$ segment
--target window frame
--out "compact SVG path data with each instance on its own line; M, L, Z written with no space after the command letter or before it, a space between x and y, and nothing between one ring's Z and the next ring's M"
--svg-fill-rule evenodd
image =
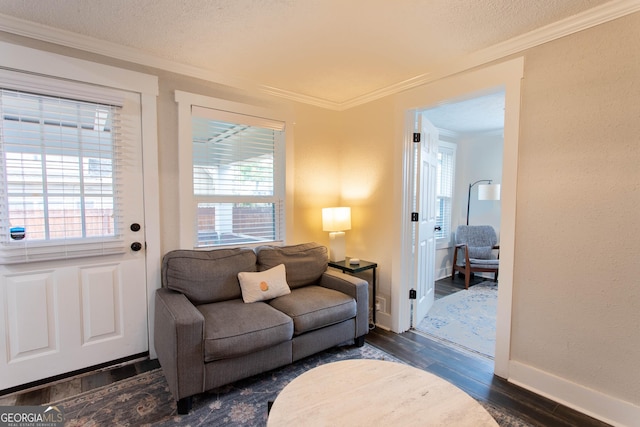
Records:
M452 161L451 181L451 189L449 216L442 222L448 222L448 233L441 237L436 237L436 249L442 249L451 247L453 242L453 232L452 228L453 220L453 208L455 197L456 158L457 152L457 143L440 140L438 146L438 154L443 152L452 156L453 162ZM436 205L439 206L438 200L442 197L440 194L440 188L436 188ZM438 182L441 182L441 175L442 171L439 167L438 173L440 174L438 177Z
M33 240L12 240L0 242L0 264L17 264L50 260L77 258L93 255L100 255L122 253L127 249L120 232L116 230L114 235L52 238ZM118 89L99 87L89 83L63 80L54 77L34 75L18 71L0 69L0 80L2 88L6 90L32 94L37 97L48 97L68 99L72 102L89 103L98 105L109 104L122 107L130 93ZM0 236L5 237L9 235L8 218L0 218L2 226ZM3 204L8 202L9 195L6 189L2 189L1 194ZM117 213L114 222L114 227L121 228L120 218ZM118 184L114 173L114 179L113 188L115 193ZM114 204L117 197L114 192ZM3 178L0 182L7 183ZM6 205L7 213L10 207Z
M267 244L280 245L285 244L288 229L293 225L286 219L291 217L291 203L287 203L287 195L292 194L292 172L290 168L292 155L293 121L290 113L286 110L275 107L271 108L223 100L217 98L180 91L175 91L175 99L178 105L179 157L178 162L179 210L179 244L182 249L204 249L238 247L249 247ZM274 193L281 201L280 218L276 220L280 229L275 241L251 243L244 243L197 247L197 228L196 207L199 197L195 196L193 183L192 114L193 107L215 110L230 115L250 116L256 120L276 121L284 123L284 137L282 143L275 148L274 157Z

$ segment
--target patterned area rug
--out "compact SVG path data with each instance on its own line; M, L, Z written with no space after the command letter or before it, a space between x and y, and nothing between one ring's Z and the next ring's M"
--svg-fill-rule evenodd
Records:
M425 333L456 344L467 349L493 358L495 353L496 316L497 306L497 291L498 287L495 282L485 281L471 287L467 290L463 290L451 295L436 300L427 315L420 323L416 329Z
M364 347L345 346L334 348L302 360L290 365L228 385L194 397L192 411L187 415L177 415L175 403L169 391L161 368L67 399L51 404L62 407L66 421L65 426L234 426L266 426L269 401L274 401L280 391L292 380L304 372L322 364L341 360L362 358L394 361L399 362L396 358L366 343ZM501 426L530 426L489 404L481 403Z

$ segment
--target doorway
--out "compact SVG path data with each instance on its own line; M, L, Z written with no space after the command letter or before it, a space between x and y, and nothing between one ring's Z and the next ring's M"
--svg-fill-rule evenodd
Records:
M88 90L91 86L77 82L62 88L58 80L15 73L10 75L21 82L9 89L3 88L0 128L4 131L2 140L3 182L8 184L2 202L9 207L2 211L2 219L20 231L3 240L0 274L2 332L6 339L6 363L0 364L1 388L6 389L149 351L146 301L146 261L143 249L145 227L143 198L142 141L139 94L103 88L94 95L113 103L109 106L81 98L61 98L68 91ZM56 95L27 92L21 88L50 87L58 84ZM20 182L24 182L31 194L26 198Z
M158 92L157 77L15 45L0 43L0 67L13 70L11 79L3 75L3 85L12 85L12 89L32 93L34 88L49 88L46 96L55 95L63 101L50 105L67 106L70 98L74 109L95 108L93 115L75 114L74 120L81 120L77 126L71 126L72 120L43 120L42 129L58 124L61 130L52 134L65 136L57 147L39 143L41 153L28 152L29 159L46 157L45 167L51 158L51 178L60 185L46 188L50 192L83 189L82 197L54 199L47 192L48 222L49 237L55 237L61 243L36 239L31 246L33 258L16 262L5 262L0 269L0 335L6 337L7 351L0 355L0 389L19 387L100 364L144 354L155 357L153 338L153 297L160 284L159 199L157 157L157 122L156 99ZM106 106L120 109L119 119L123 123L122 142L108 150L107 129L114 129L104 121ZM82 236L53 236L55 229L53 211L69 213L66 218L84 218L73 223L82 225ZM12 240L3 240L3 248L18 249L29 241L29 232L36 229L26 221ZM114 207L125 206L116 214L101 216L99 221L88 221L99 205L108 210L110 198ZM73 132L82 134L88 145L94 144L93 152L86 148L71 150ZM41 173L49 184L49 175ZM47 77L42 76L45 63ZM94 137L98 131L104 138Z
M455 239L454 235L458 225L464 225L466 216L469 225L490 225L500 235L500 202L495 200L479 201L477 186L469 190L469 184L481 180L500 184L502 180L502 168L505 94L502 88L493 92L468 98L448 100L437 106L418 111L417 121L431 123L437 130L438 140L435 194L428 194L430 188L420 188L422 196L432 199L435 204L436 219L435 254L431 267L417 270L424 276L418 277L416 283L421 283L429 278L435 286L435 301L425 314L420 308L422 304L418 301L413 326L415 330L451 345L457 346L492 359L495 354L495 337L497 302L497 284L489 281L489 276L476 275L469 289L465 290L463 282L456 276L454 281L451 276Z
M505 95L504 130L504 146L502 170L500 236L500 281L496 331L496 353L494 361L494 374L504 378L509 378L510 344L515 242L516 196L520 99L524 65L524 58L516 58L504 62L463 73L443 77L398 96L396 114L398 143L397 147L398 165L401 171L396 182L399 220L397 237L395 241L392 262L399 267L392 270L392 283L399 284L392 288L392 315L390 329L395 332L403 332L410 329L412 310L411 293L415 263L412 241L411 202L409 195L413 195L410 168L411 156L406 155L413 150L413 134L415 130L415 112L430 107L444 104L446 100L469 98L496 91L496 88L503 88Z

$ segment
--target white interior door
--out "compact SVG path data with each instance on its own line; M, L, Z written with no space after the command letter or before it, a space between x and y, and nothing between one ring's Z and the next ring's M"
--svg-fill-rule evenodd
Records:
M34 261L0 264L0 337L4 338L0 347L0 389L6 389L148 351L148 335L146 283L141 129L140 116L140 98L138 94L124 93L122 104L123 153L118 168L118 185L114 185L114 202L120 206L112 247L96 256L90 238L79 243L85 252L69 257L57 256L54 252ZM43 151L40 155L43 159L50 154ZM35 227L26 227L26 235ZM82 160L76 169L82 170ZM93 190L87 189L84 197ZM79 172L81 180L86 178Z
M415 152L417 157L416 166L417 183L415 197L415 204L418 214L418 221L416 227L415 249L416 293L416 306L414 313L413 325L417 325L427 313L433 304L435 291L435 256L436 244L435 237L436 215L436 182L438 161L437 156L439 135L434 125L420 114L417 115L418 128L421 134L419 148Z

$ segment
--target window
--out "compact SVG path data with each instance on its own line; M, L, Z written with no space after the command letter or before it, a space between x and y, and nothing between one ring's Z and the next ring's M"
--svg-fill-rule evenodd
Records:
M279 242L284 242L284 168L285 122L278 120L190 104L190 164L181 163L180 177L187 178L184 169L189 168L191 193L189 214L193 229L190 245L196 248L222 246L241 246ZM182 212L188 212L181 206Z
M456 144L440 141L438 149L438 159L436 191L437 192L436 207L436 225L441 228L435 232L436 241L443 246L448 245L451 239L452 206L454 191L455 162L456 154Z
M0 173L0 263L5 264L122 252L124 246L120 234L122 218L118 192L120 155L122 151L120 124L120 105L73 99L64 96L37 93L23 89L30 86L28 77L19 88L0 88L0 159L2 166ZM42 77L37 88L45 88ZM5 81L4 86L17 86Z

